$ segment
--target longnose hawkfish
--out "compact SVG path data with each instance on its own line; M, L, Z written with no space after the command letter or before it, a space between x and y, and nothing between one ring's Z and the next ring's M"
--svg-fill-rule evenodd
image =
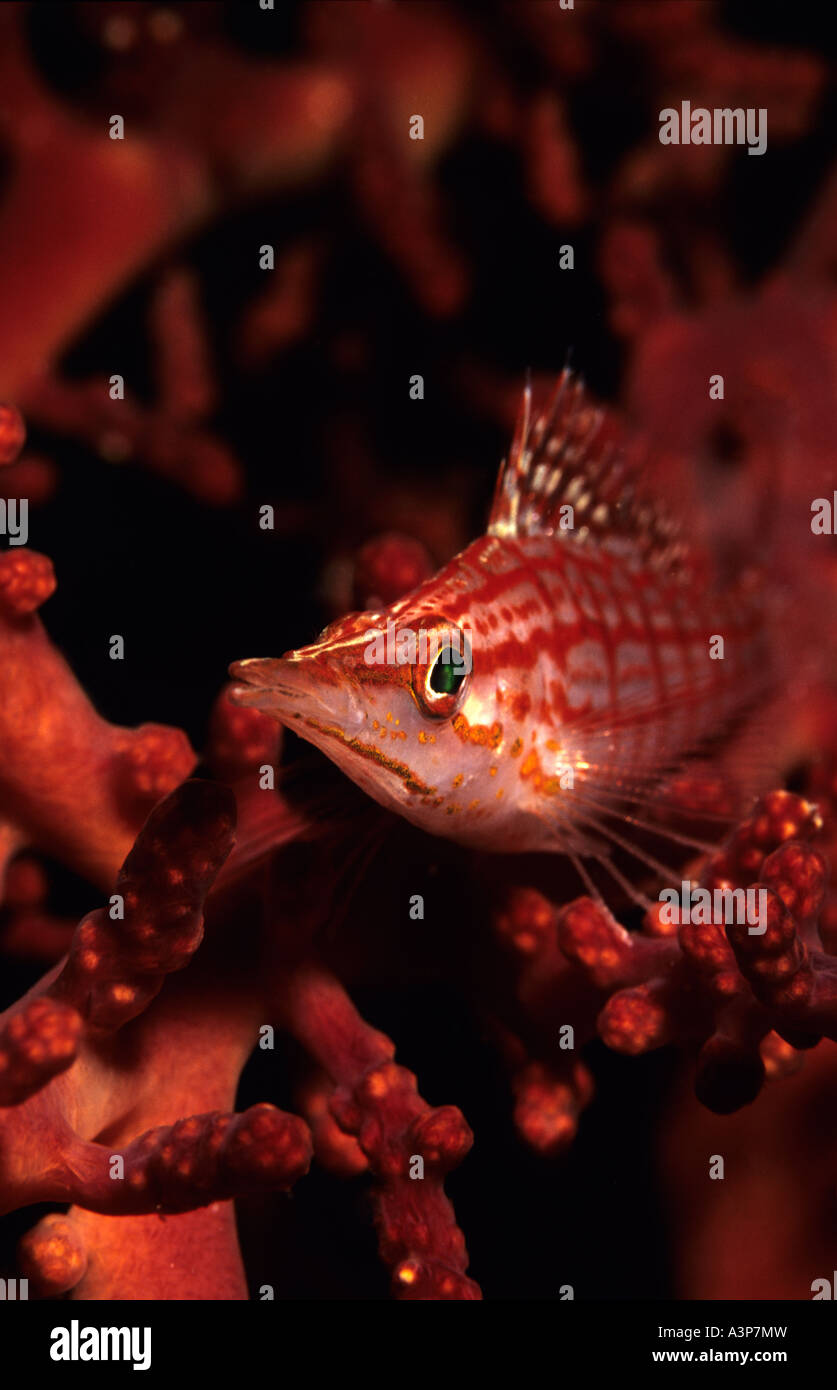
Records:
M254 658L233 664L233 700L271 713L324 752L375 800L426 830L474 847L509 852L556 851L571 856L588 884L581 861L592 856L612 869L615 846L632 852L643 828L674 835L666 813L646 825L639 812L654 804L653 789L738 730L774 680L760 587L751 578L721 592L708 586L709 568L670 519L640 497L641 471L615 436L612 419L590 404L580 383L565 370L548 407L535 418L527 385L508 460L501 467L487 531L421 586L386 609L351 614L325 628L318 641L279 658Z

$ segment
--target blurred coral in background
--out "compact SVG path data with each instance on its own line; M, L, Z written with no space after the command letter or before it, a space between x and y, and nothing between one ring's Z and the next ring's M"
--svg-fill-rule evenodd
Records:
M578 1298L811 1298L811 1281L833 1269L837 1215L837 884L837 718L827 674L836 643L837 549L810 528L812 500L837 494L837 211L833 45L817 10L691 0L523 0L480 4L315 0L297 5L92 3L0 7L0 488L3 499L29 499L27 543L0 551L0 1005L0 1275L25 1274L41 1296L81 1298L283 1298L554 1299L569 1284ZM774 750L778 785L755 806L727 806L722 785L668 788L697 820L723 813L737 828L695 870L705 884L767 885L773 916L757 945L716 928L672 933L634 908L604 915L561 863L467 853L386 818L320 757L262 715L228 703L225 670L234 657L297 647L346 610L393 602L481 532L528 368L540 401L569 356L599 400L610 402L648 446L649 482L724 565L744 553L769 564L803 652ZM768 150L660 144L657 113L687 97L696 105L767 108ZM585 1058L559 1050L559 1028L571 1022ZM710 1154L726 1156L725 1183L707 1180ZM722 403L705 391L713 372L726 380ZM282 766L275 793L264 788L264 765ZM123 1156L124 1183L109 1180L111 1155ZM425 898L425 919L410 920L412 894Z

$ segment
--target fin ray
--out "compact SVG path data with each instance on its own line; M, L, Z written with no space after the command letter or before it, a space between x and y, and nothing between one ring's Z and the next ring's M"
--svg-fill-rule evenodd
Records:
M565 368L546 410L533 418L531 383L526 383L510 452L499 472L487 532L498 537L547 536L584 542L592 539L608 547L629 544L643 560L660 570L676 570L688 552L672 519L663 510L638 496L639 470L619 444L617 431L610 413L592 404L580 379ZM573 506L574 529L568 531L559 525L562 506Z

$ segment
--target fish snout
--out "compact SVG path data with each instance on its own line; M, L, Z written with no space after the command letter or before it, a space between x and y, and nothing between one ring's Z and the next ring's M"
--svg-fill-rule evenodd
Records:
M235 684L229 694L232 703L245 707L257 708L276 713L278 700L293 700L293 691L283 673L284 661L274 658L253 658L234 662L229 666L229 675L240 684Z
M234 680L244 683L233 686L229 697L235 705L263 710L289 724L296 718L313 720L320 724L337 724L347 736L354 736L365 721L365 714L351 697L344 683L323 678L313 669L310 661L292 656L280 658L255 658L234 662L228 670Z

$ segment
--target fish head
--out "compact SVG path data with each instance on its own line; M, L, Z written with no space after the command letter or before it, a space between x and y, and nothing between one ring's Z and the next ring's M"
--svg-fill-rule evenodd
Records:
M235 703L265 711L319 748L376 801L424 829L471 845L495 846L515 805L507 752L514 739L503 674L489 657L489 633L478 616L469 612L465 583L429 585L386 609L351 614L328 626L317 641L279 658L257 658L234 663L230 674L239 682L230 695Z

